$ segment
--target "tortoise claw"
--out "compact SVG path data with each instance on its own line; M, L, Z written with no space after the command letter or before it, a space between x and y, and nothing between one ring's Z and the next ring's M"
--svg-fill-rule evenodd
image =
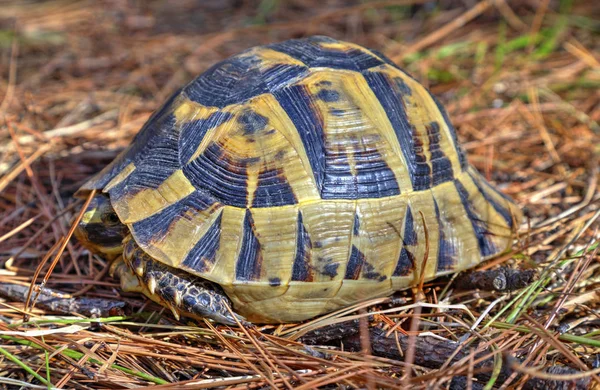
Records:
M180 320L180 316L178 310L173 306L169 305L168 307L171 311L176 320L178 321Z
M151 295L156 295L156 285L157 287L156 279L152 277L148 277L146 281L146 285L148 290ZM141 275L142 278L145 275Z
M210 318L217 322L228 325L237 325L238 321L248 327L248 323L243 317L231 312L232 303L218 284L194 276L154 260L139 248L129 248L125 253L124 259L130 270L128 274L137 276L139 283L143 288L142 292L150 299L170 309L176 319L185 316L196 318ZM132 239L124 245L130 247L136 245ZM144 272L139 274L140 269Z

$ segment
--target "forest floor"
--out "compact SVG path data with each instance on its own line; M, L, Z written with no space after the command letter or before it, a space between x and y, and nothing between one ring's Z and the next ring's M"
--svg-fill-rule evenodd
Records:
M599 260L600 172L600 7L593 1L441 1L437 6L422 0L356 1L217 0L168 2L60 1L3 2L0 17L0 292L14 292L13 298L0 298L0 388L129 388L142 386L239 389L268 388L506 388L592 388L600 386L600 266ZM424 285L421 291L405 291L300 324L243 328L175 320L170 313L137 294L122 293L107 272L107 262L86 252L70 235L72 218L78 215L82 203L71 197L78 187L115 157L168 95L216 62L249 47L314 34L327 35L381 50L438 96L447 109L471 164L522 208L526 217L511 251L475 269L525 277L525 282L500 291L459 287L455 277L439 278ZM67 308L40 299L26 304L29 287L40 284L71 297ZM74 313L94 300L123 302L127 308L115 307L92 320Z

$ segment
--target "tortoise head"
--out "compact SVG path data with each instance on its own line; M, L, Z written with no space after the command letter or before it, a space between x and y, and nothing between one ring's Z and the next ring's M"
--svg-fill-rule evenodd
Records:
M123 239L128 233L127 227L122 223L111 205L109 198L103 194L97 194L91 201L87 208L84 212L83 216L74 233L78 240L87 248L91 251L100 255L109 260L113 259L120 255L123 251L122 244Z

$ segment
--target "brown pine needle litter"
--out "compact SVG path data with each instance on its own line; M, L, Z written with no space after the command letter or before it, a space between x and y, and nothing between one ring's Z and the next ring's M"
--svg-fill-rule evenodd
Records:
M0 388L121 389L150 386L159 388L290 389L335 388L494 389L600 389L600 191L600 7L596 1L554 0L425 1L309 0L202 0L135 2L57 1L4 1L0 7L0 294L13 296L0 299ZM490 291L460 287L455 276L424 283L421 291L405 291L388 298L374 299L301 324L244 328L175 320L169 312L138 295L122 293L107 272L107 262L86 252L75 240L65 241L83 205L71 196L84 181L112 160L170 93L216 62L249 47L314 34L327 35L382 50L436 94L447 108L471 163L521 206L527 216L512 251L475 269L501 276L525 271L536 275L516 287ZM108 303L94 313L83 310L100 301ZM67 298L59 306L52 298Z

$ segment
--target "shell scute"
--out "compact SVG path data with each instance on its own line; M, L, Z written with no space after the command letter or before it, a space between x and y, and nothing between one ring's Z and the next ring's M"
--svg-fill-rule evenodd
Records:
M215 132L219 127L228 125L233 116L230 112L220 111L211 108L199 107L192 113L188 114L188 117L182 115L181 134L179 145L179 162L181 166L185 166L200 156L206 148L206 142L202 142L211 138L206 136L210 132Z
M206 106L212 106L220 108L244 102L263 94L271 92L280 87L305 76L310 71L304 64L282 53L276 53L260 48L254 48L216 64L185 87L184 92L191 100Z
M282 52L302 62L312 68L325 67L335 69L339 69L350 70L359 72L385 63L381 59L359 46L344 42L340 42L327 37L316 36L307 39L286 41L268 46L268 47L277 51Z

